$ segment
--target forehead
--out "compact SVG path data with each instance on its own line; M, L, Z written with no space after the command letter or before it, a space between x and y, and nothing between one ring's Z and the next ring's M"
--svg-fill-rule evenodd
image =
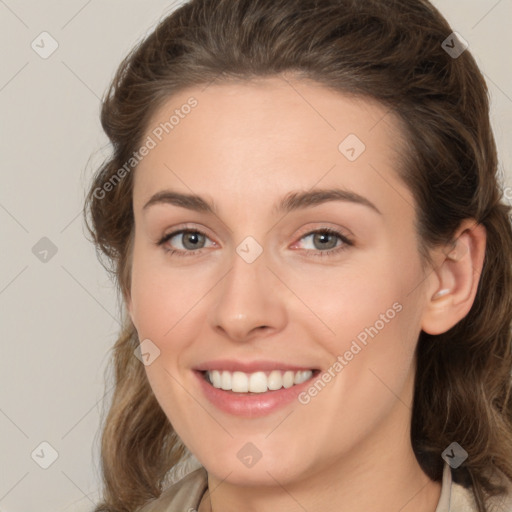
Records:
M275 77L250 81L217 83L185 89L173 95L155 112L146 129L145 140L152 139L153 147L139 164L135 176L134 202L139 205L143 199L167 186L191 193L245 196L247 200L260 201L262 197L285 193L288 188L310 189L316 184L327 187L342 184L359 191L373 189L374 196L391 193L409 195L396 172L403 146L399 122L388 108L373 100L339 93L314 82Z

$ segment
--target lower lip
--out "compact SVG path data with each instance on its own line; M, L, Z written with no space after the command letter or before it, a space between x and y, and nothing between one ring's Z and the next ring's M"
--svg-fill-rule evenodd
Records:
M243 417L253 418L268 415L298 399L299 394L311 385L312 380L316 378L317 372L313 373L312 377L303 383L295 385L289 388L282 388L278 390L252 394L246 393L237 393L216 388L208 382L200 371L194 371L203 392L207 399L219 409L230 414Z

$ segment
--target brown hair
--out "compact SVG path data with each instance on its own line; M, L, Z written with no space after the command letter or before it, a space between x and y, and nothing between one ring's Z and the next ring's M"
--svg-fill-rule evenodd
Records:
M511 321L512 317L512 232L508 205L502 202L495 143L490 125L487 86L469 50L454 59L441 45L453 31L438 11L424 0L191 0L167 17L123 60L104 99L101 114L102 125L112 144L113 154L97 171L84 208L88 225L98 249L104 254L125 298L129 293L134 220L132 209L133 172L118 173L140 145L152 114L173 94L188 87L218 81L294 74L338 91L378 100L400 119L407 148L402 158L401 177L414 194L422 256L428 262L428 248L451 241L462 220L470 217L487 228L485 259L474 304L466 317L445 333L435 336L420 332L417 348L417 366L411 432L412 445L423 469L434 481L441 478L443 450L456 440L470 455L458 470L453 470L454 479L473 488L480 512L485 512L487 497L505 491L492 481L491 474L500 472L512 481ZM139 343L132 321L125 319L123 331L113 348L115 388L102 439L103 500L95 512L133 511L161 493L166 474L187 452L154 397L142 365L132 353Z

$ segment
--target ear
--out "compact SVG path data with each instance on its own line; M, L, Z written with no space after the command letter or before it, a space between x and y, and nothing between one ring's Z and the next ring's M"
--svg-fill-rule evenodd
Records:
M450 246L444 246L438 250L440 254L434 258L436 266L430 276L426 287L427 301L423 312L421 326L423 331L435 335L446 332L467 315L473 304L476 294L485 256L486 238L486 231L484 226L478 223L473 219L465 219L455 234L455 242Z

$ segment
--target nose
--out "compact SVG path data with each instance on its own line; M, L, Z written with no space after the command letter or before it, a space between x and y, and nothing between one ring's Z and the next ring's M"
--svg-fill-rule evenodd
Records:
M258 336L269 335L280 331L285 327L287 320L287 313L283 296L282 284L268 267L264 252L254 261L249 263L236 253L233 256L231 268L215 288L216 292L212 297L215 302L209 319L213 329L234 341L243 342L251 340Z

